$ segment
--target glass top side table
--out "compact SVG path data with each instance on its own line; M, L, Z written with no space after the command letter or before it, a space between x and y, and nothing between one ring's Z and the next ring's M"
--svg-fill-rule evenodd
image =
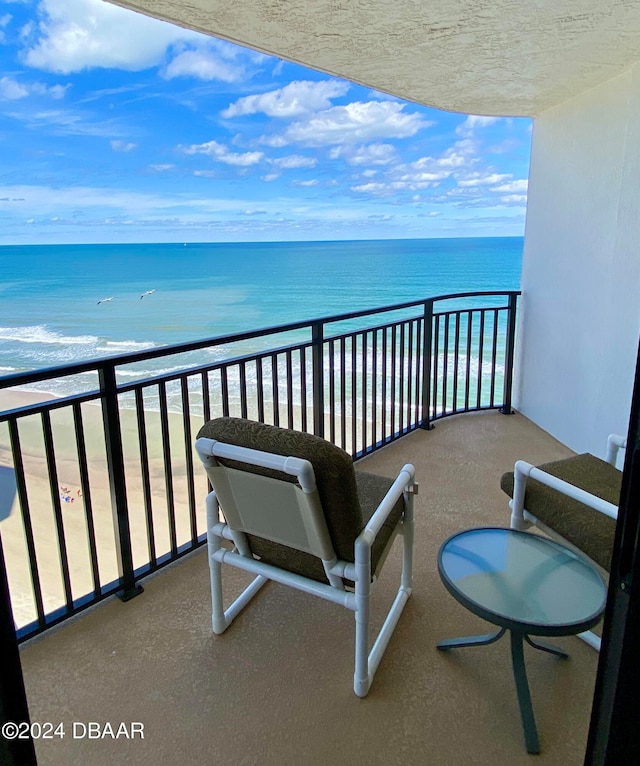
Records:
M530 636L557 636L577 634L594 626L601 618L606 602L606 587L600 575L588 562L559 543L525 532L502 528L478 528L457 533L443 543L438 554L438 570L443 583L449 592L470 611L500 628L497 632L486 635L443 640L436 645L441 650L491 644L510 631L512 663L526 745L528 753L539 753L539 743L524 661L523 642L541 650L566 658L566 653L556 647L532 640Z

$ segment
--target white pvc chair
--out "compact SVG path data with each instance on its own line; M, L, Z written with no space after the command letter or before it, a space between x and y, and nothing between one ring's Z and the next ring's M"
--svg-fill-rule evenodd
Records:
M522 459L515 463L514 471L503 475L500 486L511 496L511 529L526 530L533 526L588 559L606 580L608 576L615 524L605 520L617 521L621 474L615 467L619 450L626 448L626 438L612 433L607 440L606 461L602 461L592 455L586 454L536 467ZM591 631L586 631L578 636L599 652L601 643L601 638ZM590 515L589 528L580 529L580 513L585 518ZM574 523L575 529L567 529L567 520Z
M202 436L196 440L196 449L204 465L213 489L207 498L207 531L212 597L212 627L220 635L269 579L347 607L355 614L355 657L354 690L359 697L366 697L380 661L412 590L413 494L417 491L413 465L405 465L353 542L353 560L342 560L337 556L318 488L313 466L309 460L226 443ZM396 534L401 534L404 543L400 587L375 642L369 652L370 601L377 574ZM255 578L228 608L224 610L222 588L222 563L256 574ZM260 434L267 428L270 439L279 432L291 436L294 432L248 421L246 428L241 419L221 418L206 425L199 433L218 427L225 431L228 424ZM259 539L276 545L279 551L290 551L292 555L286 565L269 563L269 550L258 560L253 549ZM308 574L297 558L306 555L321 561L320 577ZM372 556L372 549L381 531L389 537L381 555ZM389 534L388 519L397 514L399 500L403 508L394 529ZM309 434L296 434L295 440L319 440ZM223 540L231 541L233 549L223 546ZM350 580L354 585L353 592L347 589ZM220 521L220 509L225 519Z

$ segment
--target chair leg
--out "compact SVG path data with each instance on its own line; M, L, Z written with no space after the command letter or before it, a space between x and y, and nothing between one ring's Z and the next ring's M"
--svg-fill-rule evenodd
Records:
M215 560L214 556L221 546L221 538L214 531L215 525L219 523L219 504L213 492L208 495L206 503L207 517L207 543L210 574L210 582L212 605L212 628L214 633L221 634L228 626L225 619L223 606L222 587L221 564Z
M413 563L414 533L414 494L411 492L404 492L405 510L402 525L403 547L403 557L401 577L401 588L411 593L412 587Z
M212 628L214 633L221 634L225 631L229 624L225 618L223 603L222 588L221 564L210 556L209 560L212 604ZM209 549L211 553L211 545Z
M354 689L355 694L360 697L366 697L371 684L371 678L369 670L369 630L371 586L370 548L368 548L368 562L362 561L356 563L355 599L356 606L355 615L355 656Z
M601 638L592 631L586 631L576 635L580 638L580 639L599 652L601 647Z
M219 516L219 505L213 492L207 497L207 539L212 605L212 631L218 635L224 632L235 618L269 579L258 574L252 581L233 602L226 611L224 607L222 584L222 564L218 559L216 555L221 548L222 538L215 528L220 527Z
M209 543L209 557L212 603L212 626L213 632L219 635L224 632L235 618L254 597L258 592L270 579L258 574L225 611L222 590L222 563L215 558L215 553L221 549L219 537L212 532Z
M370 548L367 549L365 558L356 553L355 618L356 622L354 692L358 697L365 697L368 693L379 664L385 651L412 590L413 543L414 533L413 504L413 494L405 492L405 511L402 528L403 550L401 581L398 591L370 652L369 649L369 635L371 588Z

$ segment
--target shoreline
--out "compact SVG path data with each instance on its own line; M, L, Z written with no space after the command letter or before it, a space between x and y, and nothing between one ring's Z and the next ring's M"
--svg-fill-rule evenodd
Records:
M5 388L0 390L0 412L45 401L49 401L58 398L53 392L43 392L17 388Z

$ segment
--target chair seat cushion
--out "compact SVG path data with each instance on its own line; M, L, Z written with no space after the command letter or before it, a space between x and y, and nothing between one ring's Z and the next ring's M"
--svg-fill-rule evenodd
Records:
M606 570L610 570L616 522L607 516L532 479L527 479L524 506L526 510L547 526L581 550ZM590 454L584 454L538 466L542 470L617 506L619 502L621 486L621 472L608 463ZM501 477L501 489L513 498L514 472L508 472Z

